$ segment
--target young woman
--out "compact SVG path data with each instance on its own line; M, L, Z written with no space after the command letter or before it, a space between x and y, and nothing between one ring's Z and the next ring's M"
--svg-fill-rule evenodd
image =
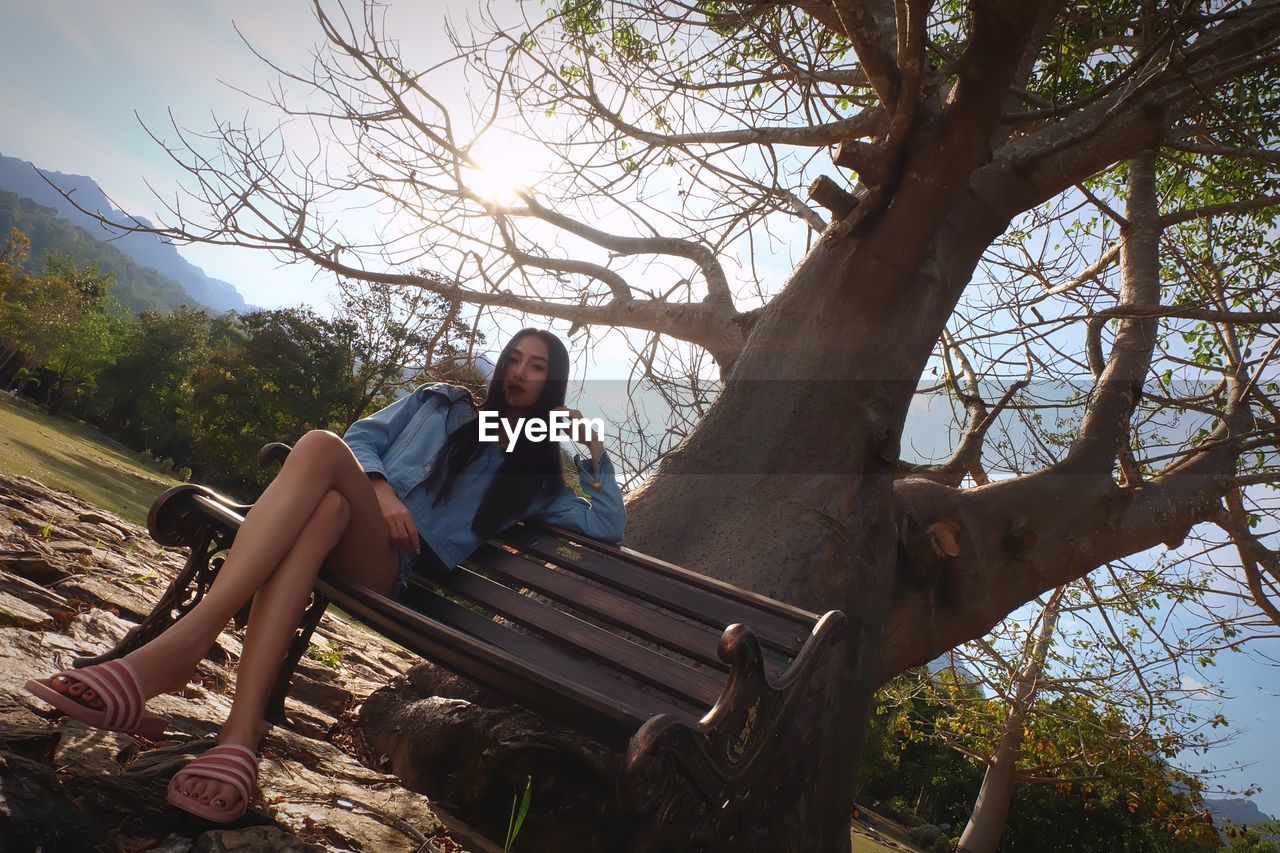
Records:
M510 446L504 430L499 441L485 441L469 392L441 383L424 387L351 426L343 438L321 429L304 434L244 522L212 586L198 605L156 639L120 659L27 682L28 690L73 717L97 727L158 737L167 720L145 710L145 699L183 687L230 618L253 597L231 710L216 745L173 776L167 797L175 806L218 822L230 822L244 814L256 785L257 746L263 732L265 705L322 563L330 572L384 594L399 595L416 561L443 571L454 568L489 537L523 518L537 517L601 540L620 541L626 516L610 462L599 440L585 441L591 456L576 459L587 502L564 484L558 442L530 440L524 433ZM553 410L564 410L570 357L559 339L545 330L525 329L516 334L499 356L484 406L513 425L518 418L547 420Z

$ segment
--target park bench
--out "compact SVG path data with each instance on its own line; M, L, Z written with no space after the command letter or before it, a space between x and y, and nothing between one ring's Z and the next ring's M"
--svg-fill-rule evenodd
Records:
M751 787L778 783L767 776L794 762L784 722L822 686L824 653L839 637L845 616L837 610L819 616L648 556L545 525L522 522L480 548L465 565L446 575L414 573L408 591L396 601L322 573L271 698L270 717L279 722L291 674L329 602L406 648L624 753L616 791L621 807L640 822L637 849L746 849L739 834L760 817L739 807ZM151 507L147 528L158 543L192 548L189 560L150 614L109 652L75 661L78 667L122 656L159 634L196 603L210 585L250 505L238 504L208 488L187 483L165 491ZM258 457L265 463L282 460L288 445L271 444ZM247 620L247 608L235 620L239 628Z

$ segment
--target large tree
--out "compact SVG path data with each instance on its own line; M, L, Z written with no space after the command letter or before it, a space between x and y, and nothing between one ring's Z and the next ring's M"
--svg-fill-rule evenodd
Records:
M284 69L269 98L292 119L312 121L325 148L232 123L165 143L193 178L163 231L174 239L263 247L350 279L420 288L445 298L593 327L640 329L654 350L673 341L712 358L722 381L695 427L630 496L627 544L776 597L849 616L846 638L834 651L828 696L807 711L823 739L792 802L777 849L847 849L853 761L876 685L986 631L1022 603L1113 560L1200 534L1210 522L1239 550L1250 591L1270 614L1278 561L1252 526L1249 486L1276 480L1275 456L1241 456L1274 448L1280 415L1266 368L1277 312L1270 238L1280 3L1002 0L825 0L675 3L578 1L525 5L525 20L486 20L455 37L456 62L418 56L384 30L388 9L315 6L324 41L306 70ZM964 418L949 459L931 464L903 457L901 433L921 377L967 353L965 368L943 371ZM493 187L492 139L502 129L536 142L541 174L523 186ZM1001 417L1027 420L1028 448L1012 476L985 440ZM363 235L333 207L343 197L390 211L377 235ZM1031 400L1021 365L1036 375L1078 383L1080 395ZM1046 404L1064 412L1055 443L1040 440L1030 416ZM1217 270L1215 286L1192 286L1170 270L1179 263ZM1165 429L1156 444L1150 420L1202 417L1196 435ZM472 110L451 102L463 62ZM1036 281L1020 252L1051 274Z

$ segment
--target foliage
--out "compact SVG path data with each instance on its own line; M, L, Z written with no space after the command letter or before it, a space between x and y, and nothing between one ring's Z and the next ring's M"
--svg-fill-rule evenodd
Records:
M348 423L392 401L403 389L425 381L459 381L483 388L483 379L472 365L470 353L485 342L484 334L462 321L457 304L426 293L414 297L383 286L345 285L333 319L301 308L212 316L184 305L168 311L149 309L131 318L112 298L113 277L59 255L50 255L38 274L25 269L30 242L16 229L0 251L0 377L8 363L10 383L45 400L54 414L66 408L171 469L230 490L253 492L272 476L256 464L257 450L268 441L293 440L312 427L344 431Z
M1224 853L1280 853L1280 822L1273 821L1261 824L1255 824L1245 827L1228 826L1224 831L1226 839L1223 848Z
M1109 850L1158 853L1199 853L1218 849L1218 839L1202 807L1196 784L1151 753L1129 759L1123 772L1055 784L1018 786L1000 849L1006 853L1074 853L1081 850ZM943 730L951 727L949 707L912 691L917 682L931 676L919 669L898 677L881 692L859 773L866 786L860 797L906 825L949 825L955 834L968 818L982 779L982 763L947 746ZM973 681L954 682L950 689L977 698L982 692ZM1087 714L1098 725L1108 724L1109 709L1098 705Z
M312 641L307 649L307 656L324 666L334 670L342 670L342 649L337 646L327 644L322 646Z
M102 424L106 432L141 450L148 450L158 457L168 457L186 463L190 451L181 427L179 410L191 394L191 377L198 366L206 362L210 355L216 326L225 337L227 321L210 319L204 311L183 306L168 312L150 310L142 312L131 327L120 356L103 374L98 397L87 403L83 410L90 420Z
M445 381L472 386L474 377L468 375L471 354L487 340L483 332L463 322L459 303L420 289L406 290L380 283L342 280L336 315L348 324L354 362L355 381L361 390L359 398L347 414L346 420L355 420L370 407L385 404L401 389L432 381Z
M14 388L41 388L55 414L78 394L93 389L100 373L112 363L120 349L129 319L112 296L113 276L59 254L48 254L38 274L26 270L29 242L23 233L15 229L0 256L0 354L0 377L8 367Z
M532 776L526 778L526 785L522 795L513 796L511 813L509 820L503 848L504 853L509 853L513 846L519 834L529 810L532 796Z
M253 312L235 319L229 346L213 350L189 375L190 392L177 408L184 437L191 449L192 466L199 478L235 486L265 485L275 473L257 465L256 452L265 444L277 440L293 441L312 428L344 431L349 413L357 404L361 390L356 384L351 325L341 320L329 321L304 308Z

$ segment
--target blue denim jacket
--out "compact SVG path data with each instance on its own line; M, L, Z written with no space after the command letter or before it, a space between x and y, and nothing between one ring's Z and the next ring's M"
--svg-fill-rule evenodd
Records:
M449 497L439 506L433 506L436 490L427 488L424 483L448 434L476 416L468 390L442 383L425 385L381 410L352 424L342 437L366 472L382 474L412 515L417 530L447 568L455 568L484 542L471 528L483 495L502 463L504 442L483 444L481 453L458 475ZM600 457L598 482L592 475L590 455L575 458L583 490L591 499L587 502L567 486L546 506L532 508L526 517L541 519L603 541L616 542L622 540L626 513L611 461L607 455ZM402 563L411 555L402 554Z

